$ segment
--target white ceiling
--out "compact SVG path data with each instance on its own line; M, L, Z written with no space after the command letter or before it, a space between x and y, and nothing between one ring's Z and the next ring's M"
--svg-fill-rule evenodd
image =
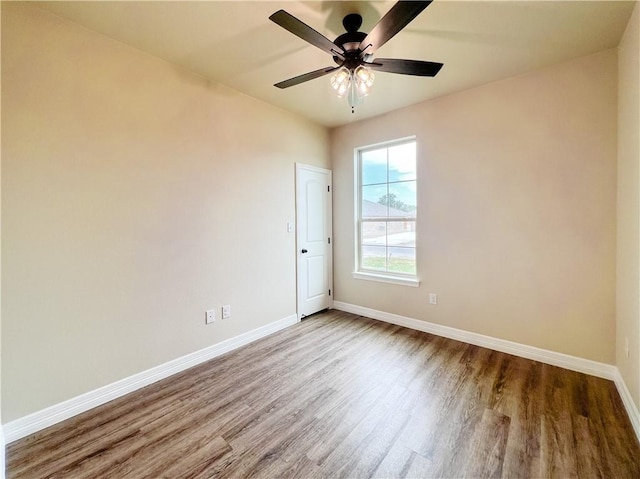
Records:
M405 106L563 61L617 46L635 2L611 1L467 1L435 0L426 10L377 52L377 56L442 62L445 66L435 78L413 77L377 72L372 93L353 115L344 99L338 99L329 86L329 76L283 90L273 87L276 82L333 64L329 55L305 42L267 19L278 9L284 9L332 40L343 31L341 20L346 13L358 12L363 16L362 31L368 32L395 2L335 1L240 1L38 2L41 7L113 38L284 109L297 113L323 125L331 127L377 115Z

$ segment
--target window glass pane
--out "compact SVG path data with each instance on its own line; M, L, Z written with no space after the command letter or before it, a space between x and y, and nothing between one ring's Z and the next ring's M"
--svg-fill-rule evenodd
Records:
M385 217L388 215L387 204L387 184L379 185L362 186L362 218Z
M407 274L416 274L415 248L397 247L388 247L388 271L391 272Z
M416 232L417 194L416 141L409 142L360 151L358 156L360 177L359 181L360 203L358 220L360 227L358 244L359 254L359 270L412 276L416 276Z
M415 221L396 221L394 222L388 222L387 227L387 244L390 246L398 246L415 248Z
M415 142L411 142L388 148L389 156L388 160L389 176L389 182L411 180L417 180L416 169L416 146Z
M382 246L373 246L361 245L362 263L362 268L367 269L383 271L386 271L386 247Z
M387 182L387 148L383 149L364 151L361 154L361 165L362 185L378 184Z
M361 222L361 240L363 245L374 245L385 246L387 242L387 222Z
M389 208L389 216L408 216L415 217L416 215L417 196L416 191L416 181L407 181L405 182L389 184L389 194L388 198Z

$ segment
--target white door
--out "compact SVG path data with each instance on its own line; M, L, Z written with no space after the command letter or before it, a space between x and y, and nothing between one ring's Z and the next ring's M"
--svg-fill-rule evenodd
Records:
M296 164L297 257L297 284L298 296L297 313L299 319L332 306L332 247L331 243L332 205L332 179L330 170L300 164Z

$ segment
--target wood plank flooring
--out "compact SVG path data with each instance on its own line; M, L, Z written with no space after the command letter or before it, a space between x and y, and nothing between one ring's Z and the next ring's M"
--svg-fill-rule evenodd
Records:
M373 477L386 478L498 478L640 478L640 448L613 382L334 310L309 318L294 326L9 445L7 449L8 478L275 478Z

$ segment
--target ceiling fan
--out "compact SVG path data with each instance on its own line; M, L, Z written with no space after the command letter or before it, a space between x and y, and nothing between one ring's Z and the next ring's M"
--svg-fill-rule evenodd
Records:
M336 91L339 97L347 97L353 113L355 106L361 104L373 84L374 76L372 70L383 72L410 75L434 77L444 64L434 62L387 58L374 58L375 52L407 25L430 4L432 0L424 1L398 1L378 22L368 34L358 31L362 24L362 17L355 13L346 15L342 21L346 32L337 37L333 42L320 33L285 11L280 10L271 15L269 19L300 38L330 54L337 66L331 66L303 74L275 84L274 86L283 89L336 72L331 79L331 85Z

